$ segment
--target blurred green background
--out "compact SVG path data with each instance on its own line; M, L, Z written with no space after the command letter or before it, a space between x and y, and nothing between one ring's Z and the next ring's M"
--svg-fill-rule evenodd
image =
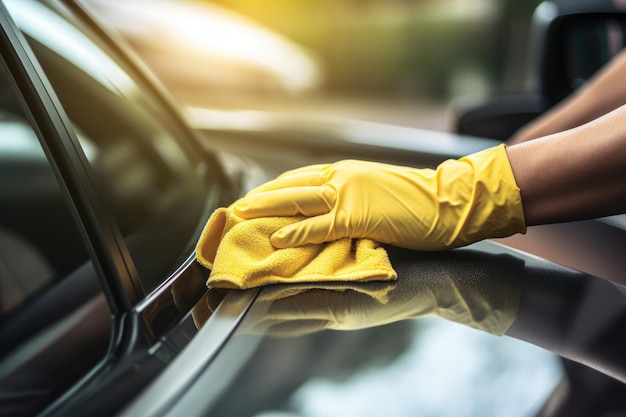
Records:
M520 91L523 87L528 31L533 10L540 2L536 0L257 0L214 0L215 3L238 12L284 35L312 51L318 56L325 71L325 90L332 94L384 97L397 97L444 100L461 95Z

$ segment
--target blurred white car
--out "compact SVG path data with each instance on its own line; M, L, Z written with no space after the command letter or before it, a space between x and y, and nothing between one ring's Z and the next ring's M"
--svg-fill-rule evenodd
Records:
M150 68L176 95L191 99L231 100L238 97L265 97L269 94L301 94L315 90L320 86L323 76L320 64L313 54L285 37L266 28L238 14L207 2L174 1L164 0L153 1L89 0L89 4L100 19L120 33L142 58Z

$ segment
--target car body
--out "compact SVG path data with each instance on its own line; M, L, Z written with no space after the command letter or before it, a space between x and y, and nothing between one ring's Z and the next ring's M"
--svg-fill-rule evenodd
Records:
M183 116L154 78L145 73L125 45L111 39L85 7L75 1L28 1L4 1L0 9L3 92L0 149L0 252L1 316L0 335L0 415L88 416L419 415L456 416L601 415L624 410L626 297L624 286L488 241L444 253L420 253L388 247L389 258L400 276L396 282L317 286L287 285L241 290L224 290L205 286L209 272L195 261L194 245L210 213L290 166L348 157L427 166L499 143L493 140L366 123L293 119L256 113L225 113L204 109Z

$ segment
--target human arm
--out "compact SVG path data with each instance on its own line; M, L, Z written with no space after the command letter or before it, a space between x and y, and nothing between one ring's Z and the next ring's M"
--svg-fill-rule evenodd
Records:
M512 145L574 128L593 120L617 108L626 103L626 85L623 81L626 74L626 50L617 55L604 67L585 84L575 92L541 116L520 129L509 139L508 144Z
M598 119L575 128L531 141L508 147L507 152L516 181L521 191L525 219L527 226L593 218L626 212L626 106L623 106Z
M359 161L343 161L333 164L306 167L286 173L253 191L248 196L234 204L235 213L244 218L271 216L303 216L302 220L272 234L272 243L278 247L297 246L308 243L320 243L344 237L370 238L380 242L417 250L440 250L461 246L487 238L502 237L525 231L527 225L575 220L626 212L626 107L622 107L601 118L577 128L506 148L502 145L456 160L445 161L436 170L405 167Z

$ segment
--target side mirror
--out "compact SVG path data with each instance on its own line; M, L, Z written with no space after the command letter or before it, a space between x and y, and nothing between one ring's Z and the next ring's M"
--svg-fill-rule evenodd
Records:
M626 45L626 5L620 7L618 0L551 0L542 2L535 10L531 28L529 72L527 76L528 82L528 91L522 94L490 98L477 104L468 105L461 102L452 103L453 131L458 134L486 137L504 141L525 124L541 114L573 92L588 79Z
M450 110L453 125L451 128L453 132L468 136L481 137L505 141L509 138L522 126L539 116L547 109L545 99L542 94L532 93L509 95L490 97L485 101L475 102L469 102L462 100L455 100Z
M556 104L579 87L626 46L626 10L618 10L610 5L598 4L594 6L571 10L552 10L553 16L548 25L545 33L539 71L539 88L546 97L549 106ZM552 2L546 2L538 7L544 8L543 14L547 16L548 8L555 8Z

